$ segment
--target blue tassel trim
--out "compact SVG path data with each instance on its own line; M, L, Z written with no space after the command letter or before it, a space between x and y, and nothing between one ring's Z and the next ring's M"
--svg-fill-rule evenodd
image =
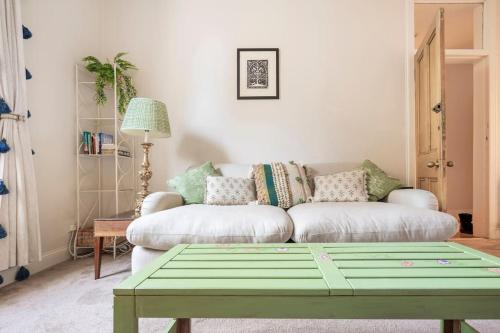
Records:
M23 37L23 39L30 39L32 37L32 33L26 26L22 25Z
M5 138L0 140L0 153L5 153L9 151L10 149L10 148L7 143Z
M27 112L27 118L31 118L31 113L29 109Z
M25 68L25 72L26 80L30 80L32 77L32 75L29 70Z
M6 238L7 237L7 233L4 227L0 224L0 239Z
M30 273L28 269L27 269L23 266L21 266L16 274L15 279L17 281L22 281L27 279L28 277L29 279Z
M9 106L6 101L2 98L0 98L0 114L9 113L11 112L11 110Z
M3 180L0 180L0 195L5 195L9 193L9 191Z
M32 155L35 155L35 151L32 149L31 148Z

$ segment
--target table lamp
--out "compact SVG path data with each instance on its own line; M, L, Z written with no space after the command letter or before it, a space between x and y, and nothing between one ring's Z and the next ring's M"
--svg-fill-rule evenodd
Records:
M148 186L152 175L152 171L150 167L149 156L150 149L153 144L149 142L150 138L168 138L171 134L166 105L162 102L147 98L133 98L129 102L121 128L122 133L134 136L144 136L144 141L142 144L144 155L143 157L142 168L139 172L139 177L141 181L141 190L136 201L135 213L135 217L139 217L144 198L149 194Z

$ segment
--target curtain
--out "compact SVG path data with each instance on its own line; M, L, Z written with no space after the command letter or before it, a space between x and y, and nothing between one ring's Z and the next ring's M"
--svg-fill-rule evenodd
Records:
M10 150L0 153L0 178L8 190L0 194L0 224L6 232L6 236L0 239L0 271L16 266L22 266L41 259L41 252L37 195L32 153L27 118L26 78L28 74L25 68L23 45L23 28L21 20L21 0L0 0L0 102L4 103L3 111L0 115L0 140L4 139Z

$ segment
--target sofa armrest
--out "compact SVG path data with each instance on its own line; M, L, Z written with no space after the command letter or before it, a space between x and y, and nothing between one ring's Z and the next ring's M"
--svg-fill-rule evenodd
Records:
M150 194L144 199L141 210L141 216L151 214L160 211L176 207L183 205L183 200L181 195L177 193L173 192L155 192Z
M393 203L398 204L407 205L419 208L424 208L434 210L438 210L439 206L437 198L434 194L428 191L419 189L401 189L399 190L395 190L390 193L387 200L388 203Z

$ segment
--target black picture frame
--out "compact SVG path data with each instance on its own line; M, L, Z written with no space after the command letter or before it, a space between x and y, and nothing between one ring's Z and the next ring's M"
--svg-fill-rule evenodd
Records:
M237 100L249 100L270 99L279 99L280 90L279 85L279 48L238 48L237 51ZM240 56L241 52L261 52L259 51L266 52L275 52L276 56L276 70L274 74L276 79L276 91L274 95L264 96L241 96L241 87L240 62L241 58Z

